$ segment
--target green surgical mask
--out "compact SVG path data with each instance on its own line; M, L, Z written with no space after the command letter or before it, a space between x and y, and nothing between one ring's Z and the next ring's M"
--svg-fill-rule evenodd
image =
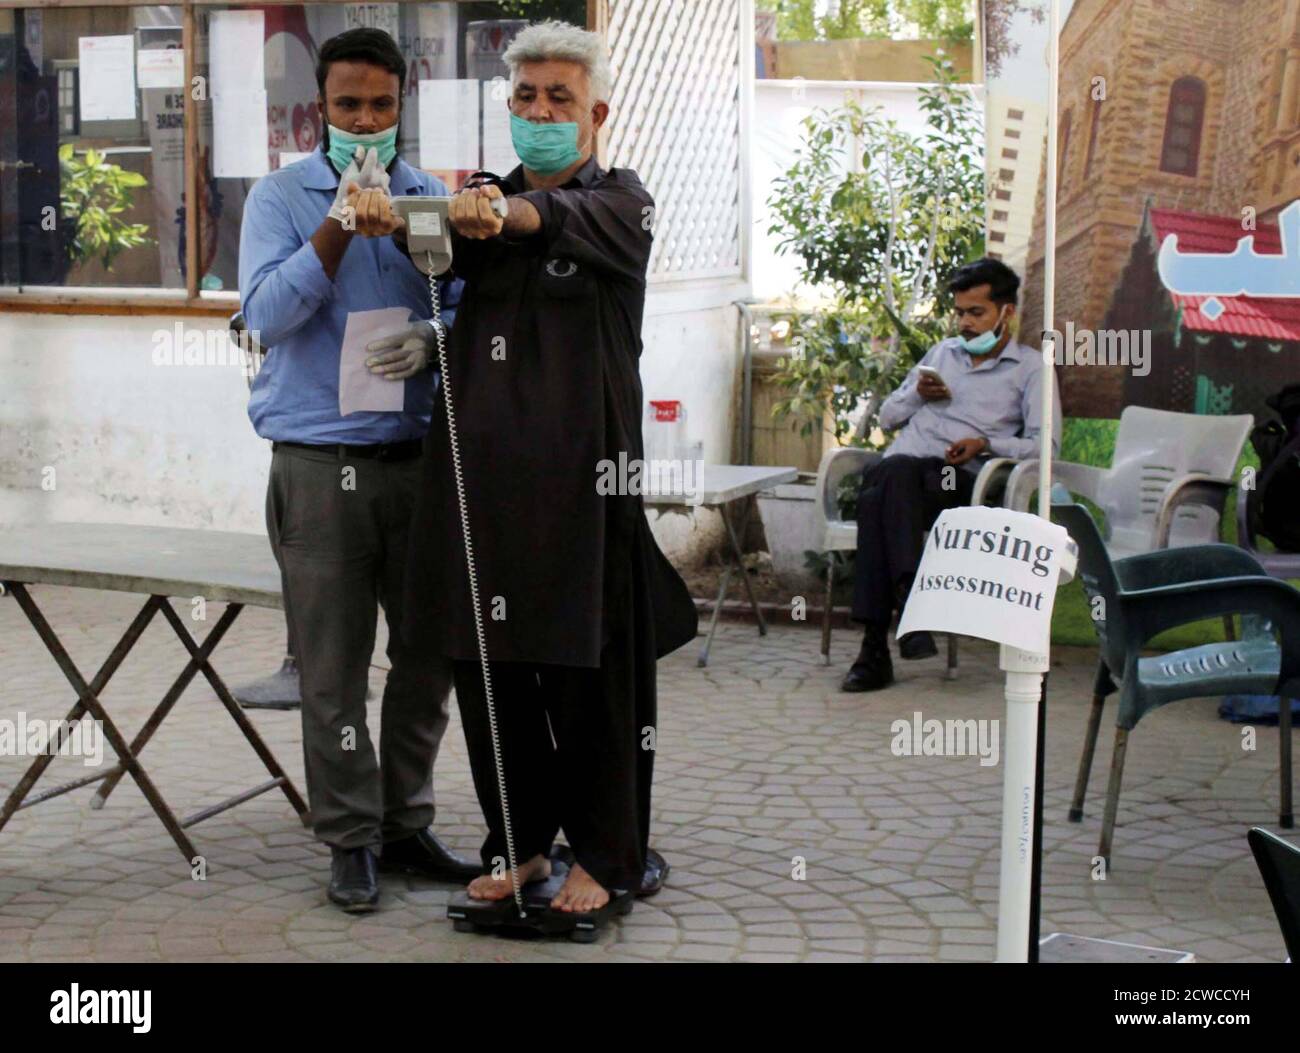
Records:
M959 345L970 354L976 356L980 356L991 352L997 344L1002 335L997 331L1001 328L1005 309L999 311L999 319L994 328L970 339L959 337Z
M352 134L328 124L328 156L336 171L341 175L355 158L355 150L359 146L368 151L371 147L376 148L380 165L386 169L396 156L396 141L398 130L398 124L385 131L365 134Z
M512 141L515 152L526 168L541 175L552 175L565 169L577 162L582 156L578 148L578 124L574 122L550 123L532 123L512 113L510 118Z

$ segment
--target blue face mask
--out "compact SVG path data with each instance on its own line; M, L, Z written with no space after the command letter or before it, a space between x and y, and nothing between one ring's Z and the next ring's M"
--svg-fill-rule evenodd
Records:
M526 168L541 175L551 175L570 167L582 157L578 147L578 126L576 122L549 123L532 123L512 113L510 117L512 142L515 152Z
M981 356L990 352L995 348L1001 337L999 330L1002 325L1002 320L1005 309L1000 310L998 323L990 330L980 334L973 338L959 337L960 346L970 354L976 356Z
M399 126L395 125L390 129L380 132L364 134L351 134L328 124L328 156L336 171L341 175L354 159L356 148L360 146L366 151L373 147L377 150L379 164L386 169L396 157L396 140Z

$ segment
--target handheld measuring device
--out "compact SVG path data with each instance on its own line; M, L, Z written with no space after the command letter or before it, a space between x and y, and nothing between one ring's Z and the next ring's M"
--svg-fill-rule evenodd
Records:
M427 274L443 275L450 267L452 260L451 230L449 220L450 197L428 196L400 196L390 199L391 208L405 223L408 251L414 261ZM503 219L508 215L508 205L505 198L498 198L491 201L492 210Z

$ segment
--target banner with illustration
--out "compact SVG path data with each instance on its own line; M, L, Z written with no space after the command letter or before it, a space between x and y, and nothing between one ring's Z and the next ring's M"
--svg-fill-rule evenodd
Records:
M1055 331L1063 409L1066 417L1117 418L1126 405L1140 405L1186 413L1272 415L1264 400L1288 383L1300 382L1300 259L1300 160L1300 0L1208 0L1169 9L1157 35L1151 32L1152 5L1144 0L1061 0L1057 167ZM982 6L986 62L990 252L998 252L1024 277L1021 338L1035 344L1043 325L1047 0L987 0Z

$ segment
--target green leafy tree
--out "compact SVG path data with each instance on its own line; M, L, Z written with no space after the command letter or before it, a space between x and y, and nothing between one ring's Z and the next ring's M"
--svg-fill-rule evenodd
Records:
M1033 23L1042 24L1045 20L1047 12L1047 0L986 0L984 10L984 52L986 77L993 78L1000 74L1005 60L1019 54L1020 43L1013 34L1013 22L1019 15L1026 14Z
M973 37L975 0L839 0L838 4L826 5L814 0L758 0L760 9L777 12L778 39L803 40L863 38L893 38L913 31L922 38L942 40L949 43L969 42Z
M112 269L112 262L121 252L150 243L147 224L128 223L121 216L132 206L134 190L147 185L146 177L108 162L100 151L87 150L83 159L76 156L72 143L59 147L59 158L61 171L60 204L65 255L73 265L98 257L108 271Z
M534 21L556 19L585 27L587 15L586 0L500 0L499 6L503 15L512 18L524 18Z
M982 114L948 60L930 59L936 80L920 92L926 124L922 133L908 134L878 108L865 109L852 102L838 109L814 111L804 122L804 137L793 166L775 184L769 203L776 219L769 232L779 238L777 251L799 255L802 281L827 297L825 309L789 313L791 356L780 360L776 380L789 393L773 407L777 418L792 418L806 435L819 426L830 408L838 441L849 439L851 414L862 411L854 442L869 445L879 403L927 348L950 332L951 297L943 286L952 269L983 254L985 196L981 136Z

